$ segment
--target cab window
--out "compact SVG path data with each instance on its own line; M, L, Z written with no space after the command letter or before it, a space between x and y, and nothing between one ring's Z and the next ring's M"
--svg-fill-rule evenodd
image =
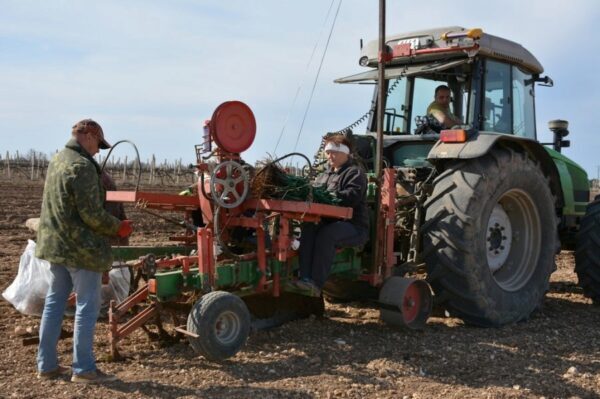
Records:
M505 133L535 139L536 135L535 127L534 82L532 75L523 71L518 67L492 60L487 60L486 65L484 89L483 118L482 130L500 133Z
M535 121L534 92L534 80L531 75L524 72L517 67L513 67L512 87L513 101L513 134L534 139L536 138Z
M406 86L407 80L404 78L396 78L388 81L388 95L386 103L384 122L384 132L392 134L406 132L407 127L405 122L408 117L408 108L406 104Z
M483 112L483 130L501 133L512 133L512 109L510 104L511 98L511 70L510 65L490 60L487 60L486 67Z

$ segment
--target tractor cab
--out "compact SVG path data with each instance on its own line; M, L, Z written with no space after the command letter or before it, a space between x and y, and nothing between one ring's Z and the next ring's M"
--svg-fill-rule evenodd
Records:
M536 140L534 83L539 82L552 83L548 77L540 78L543 68L536 58L518 43L483 33L481 29L467 29L460 27L446 27L391 36L386 39L387 50L384 89L386 93L384 128L384 159L391 165L400 167L405 166L426 165L430 150L438 140L445 142L466 141L479 133L506 134ZM360 66L371 67L368 71L338 79L336 83L375 83L373 106L371 110L366 135L374 138L376 129L376 97L380 87L377 83L377 41L372 41L361 49ZM427 114L428 106L433 102L436 88L442 85L447 86L451 92L450 112L463 122L453 128L464 130L466 134L440 133L443 129L436 119Z

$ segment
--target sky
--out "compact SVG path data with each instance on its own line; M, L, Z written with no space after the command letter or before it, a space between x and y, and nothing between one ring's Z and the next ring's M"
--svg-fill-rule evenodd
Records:
M195 163L194 145L202 142L202 126L220 103L232 100L244 101L253 111L258 125L254 144L241 155L249 162L291 152L295 149L311 157L325 132L342 129L369 110L373 86L333 84L334 79L363 71L358 64L360 40L374 40L378 33L378 0L343 0L321 66L321 60L339 0L323 0L226 0L120 1L0 0L0 155L33 150L51 154L65 145L74 122L89 117L101 123L108 141L130 140L136 144L143 162L155 154L157 159ZM387 34L454 25L475 28L519 42L536 56L556 85L552 88L538 87L536 93L538 139L552 141L546 121L559 118L569 120L571 146L562 152L586 169L591 178L600 174L600 133L593 122L600 107L600 80L596 74L600 61L600 40L594 37L600 17L600 3L596 0L514 0L477 2L461 0L416 2L387 0ZM124 144L115 149L113 157L136 156L133 147ZM276 143L283 130L282 139L275 152Z

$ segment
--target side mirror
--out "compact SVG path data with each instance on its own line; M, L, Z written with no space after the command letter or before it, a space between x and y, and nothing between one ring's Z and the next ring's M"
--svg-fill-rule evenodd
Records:
M541 87L542 86L549 87L553 87L554 83L552 79L548 76L546 76L548 75L540 77L538 75L535 79L535 82L539 83Z
M548 127L554 133L553 147L556 152L561 152L561 148L566 148L570 147L570 141L562 139L569 134L568 127L568 121L564 120L553 120L548 122Z

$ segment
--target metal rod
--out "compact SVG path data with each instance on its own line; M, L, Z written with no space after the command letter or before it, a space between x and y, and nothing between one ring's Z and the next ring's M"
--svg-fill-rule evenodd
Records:
M375 167L375 172L378 178L381 179L383 148L383 127L386 97L385 84L385 61L387 53L385 42L385 0L379 0L379 46L378 69L378 85L379 83L378 94L377 123L376 164Z
M147 213L151 215L159 218L171 223L187 229L191 230L195 232L197 231L198 227L191 224L191 223L187 222L184 220L179 221L165 216L159 213L148 210L148 209L141 206L136 206L136 208L143 212Z
M387 57L387 50L385 42L385 25L386 13L385 8L386 4L385 0L379 0L379 46L378 69L378 86L377 125L377 135L375 161L375 170L377 185L375 204L375 208L376 226L382 226L381 203L382 168L383 148L383 127L386 97L385 72L385 64ZM376 237L372 263L373 271L381 275L382 257L382 247L381 243L385 237ZM380 230L376 229L376 234Z
M176 331L187 336L189 336L196 339L199 338L199 335L190 331L189 332L186 328L186 326L177 326L173 328Z

